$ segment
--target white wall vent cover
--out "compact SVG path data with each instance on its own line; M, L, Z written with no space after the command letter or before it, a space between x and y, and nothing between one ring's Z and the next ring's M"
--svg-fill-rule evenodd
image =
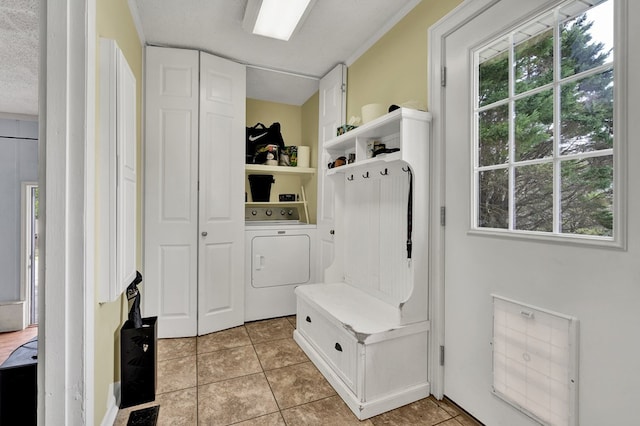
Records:
M526 414L545 425L562 426L577 426L577 351L578 322L576 318L551 312L493 295L494 316L493 331L493 393L497 396Z

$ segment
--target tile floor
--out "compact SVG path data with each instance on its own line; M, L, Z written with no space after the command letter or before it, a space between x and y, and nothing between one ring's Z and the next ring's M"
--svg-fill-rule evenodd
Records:
M160 404L159 425L343 425L409 425L476 426L476 422L445 401L438 401L430 397L364 421L359 421L293 340L295 316L247 323L242 326L196 338L162 339L158 340L157 389L155 402L120 410L115 424L125 426L132 410Z

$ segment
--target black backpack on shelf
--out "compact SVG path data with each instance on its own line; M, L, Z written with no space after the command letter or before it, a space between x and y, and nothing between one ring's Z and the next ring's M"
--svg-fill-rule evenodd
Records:
M264 164L270 155L275 151L276 161L280 150L284 149L285 144L282 137L280 123L276 122L267 128L263 123L257 123L255 126L246 128L246 164ZM274 150L267 147L270 145L278 147Z

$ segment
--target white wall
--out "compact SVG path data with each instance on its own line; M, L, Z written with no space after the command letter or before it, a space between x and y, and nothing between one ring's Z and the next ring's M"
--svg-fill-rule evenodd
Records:
M20 299L21 225L21 182L28 181L38 181L38 140L38 123L34 121L13 120L0 118L0 286L0 302L15 301Z

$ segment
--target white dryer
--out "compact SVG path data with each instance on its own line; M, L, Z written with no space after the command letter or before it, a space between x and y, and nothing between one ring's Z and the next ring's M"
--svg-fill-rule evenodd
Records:
M293 289L297 286L315 282L315 248L316 226L302 223L297 220L253 220L257 215L246 217L245 238L245 321L250 321L296 314L296 300Z

